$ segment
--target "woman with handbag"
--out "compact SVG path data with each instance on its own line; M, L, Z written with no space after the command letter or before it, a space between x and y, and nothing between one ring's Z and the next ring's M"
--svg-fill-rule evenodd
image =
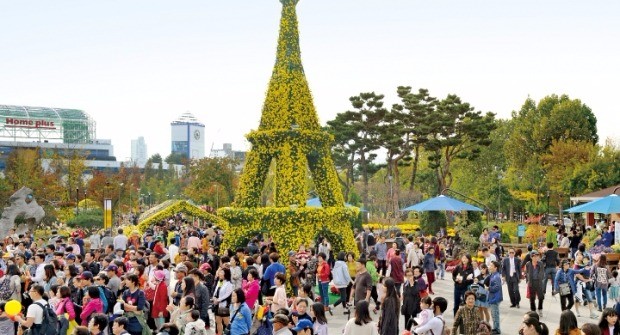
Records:
M220 335L229 323L230 313L230 307L231 295L233 291L233 286L231 282L231 273L229 268L222 268L217 271L218 279L218 284L217 282L213 298L211 299L214 310L216 326L216 333Z
M231 312L233 316L231 320L230 325L227 333L225 330L224 334L233 335L249 335L252 324L252 318L251 311L248 305L247 306L245 295L242 289L237 289L231 294L233 307Z
M553 295L559 293L560 295L561 311L569 310L573 307L574 303L574 296L577 292L574 278L577 273L582 273L584 269L576 270L570 268L570 260L563 260L561 263L561 269L556 274L554 280L553 291Z
M168 316L168 311L165 309L169 302L168 295L168 288L165 282L165 273L161 270L157 270L154 272L153 281L155 284L155 292L153 301L151 307L151 316L153 319L157 330L160 330L165 321Z
M483 320L487 322L491 322L491 318L489 310L489 304L487 303L488 291L485 287L489 282L489 273L488 268L486 264L482 263L479 267L480 271L480 275L474 278L474 284L470 285L470 289L475 295L475 306L477 306Z

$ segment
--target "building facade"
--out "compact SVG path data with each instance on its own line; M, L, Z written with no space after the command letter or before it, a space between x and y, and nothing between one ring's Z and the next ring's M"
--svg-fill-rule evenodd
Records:
M147 158L148 160L147 146L145 142L144 137L141 136L136 139L131 141L131 161L135 162L138 166L142 166L146 164Z
M205 157L205 143L204 145L205 128L204 124L200 123L191 113L188 112L183 114L176 120L171 123L171 152L174 154L179 154L190 159L200 159Z

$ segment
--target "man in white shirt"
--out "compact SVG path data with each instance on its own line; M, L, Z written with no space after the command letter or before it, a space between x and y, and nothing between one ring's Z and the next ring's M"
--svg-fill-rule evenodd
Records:
M490 252L488 247L484 247L482 250L484 258L485 258L485 264L489 267L493 261L497 261L495 254Z
M431 307L434 313L434 317L427 322L423 325L415 327L412 330L413 334L424 334L429 333L438 334L442 334L446 326L445 322L443 318L443 313L447 308L448 303L446 299L442 297L437 297L433 299Z
M123 233L123 229L119 227L118 231L118 235L114 237L113 243L114 247L114 250L126 250L128 241L128 239Z
M26 319L24 319L19 315L15 316L15 321L21 325L27 328L33 328L33 330L37 328L37 326L40 328L43 321L43 315L44 311L42 307L37 304L44 306L48 304L43 298L44 291L44 287L40 285L33 285L29 291L29 295L34 302L28 307L26 315Z
M45 279L45 273L44 269L45 263L45 255L40 253L36 254L34 258L35 264L37 266L36 271L34 275L30 274L31 276L31 280L36 283L42 285Z
M176 240L174 237L170 239L170 244L168 247L170 261L174 266L175 264L175 259L179 252L179 247L175 244Z

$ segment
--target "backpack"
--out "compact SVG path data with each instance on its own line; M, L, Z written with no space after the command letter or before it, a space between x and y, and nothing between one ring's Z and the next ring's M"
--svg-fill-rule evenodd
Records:
M107 314L111 314L113 313L115 302L116 304L117 297L115 293L107 287L103 286L99 286L100 296L102 302L106 301L103 305L103 312Z
M376 244L376 240L373 234L371 233L369 233L367 237L367 246L374 246Z
M11 280L7 275L4 280L0 283L0 300L4 301L8 301L14 292L14 290L11 290L10 285Z
M436 316L436 318L438 318L442 321L443 327L442 325L442 330L441 334L434 334L434 333L431 329L430 332L433 335L448 335L450 330L446 329L445 320L442 318Z
M32 332L33 334L44 335L59 335L59 328L58 319L56 314L49 304L41 305L43 304L35 302L34 304L42 308L43 312L43 316L41 324L36 326L37 332Z
M402 237L396 237L395 242L396 243L398 248L401 252L402 253L406 251L406 246Z

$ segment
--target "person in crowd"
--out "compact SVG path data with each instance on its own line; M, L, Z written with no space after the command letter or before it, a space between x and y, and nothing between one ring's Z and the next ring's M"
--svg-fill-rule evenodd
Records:
M435 297L432 302L432 306L434 317L429 321L423 325L417 326L412 330L418 334L426 334L423 332L431 332L434 334L443 334L446 327L445 321L443 318L443 313L447 309L448 303L446 299L442 297Z
M231 277L231 273L228 268L222 267L218 272L218 281L213 298L211 300L214 309L216 328L216 333L222 334L223 330L229 324L231 296L233 291L233 287L230 281Z
M273 297L268 297L267 301L271 306L271 311L275 314L279 309L284 308L288 308L286 289L285 285L286 283L286 277L284 273L277 273L275 279L276 289Z
M123 293L120 303L126 318L126 322L123 329L132 335L141 335L143 327L147 327L145 316L143 312L145 308L146 300L144 293L139 287L139 277L135 274L129 274L125 276L124 284L126 289ZM118 319L115 319L115 324L116 322Z
M462 298L465 292L472 283L473 285L474 277L473 268L471 264L471 256L469 254L461 256L461 263L454 270L452 274L453 280L455 282L454 293L454 307L453 312L455 316L461 302Z
M25 319L19 314L14 317L14 319L18 324L20 326L31 329L31 331L35 332L40 333L42 329L43 316L44 310L48 304L43 298L44 292L44 288L42 285L36 284L30 288L28 292L29 296L32 300L32 304L28 306Z
M424 291L426 289L426 285L423 279L421 284L414 276L414 270L410 268L405 270L405 281L403 286L402 299L402 308L401 312L404 316L405 322L405 330L410 331L413 324L413 319L420 311L420 291Z
M89 328L90 334L88 335L107 335L106 329L108 326L108 317L104 314L97 314L93 315L88 325L88 330Z
M252 313L249 307L246 302L245 294L241 288L238 288L233 291L231 295L232 299L232 306L231 313L232 317L230 323L230 334L249 334L252 324Z
M308 312L309 307L308 305L308 301L305 299L299 299L295 300L292 307L294 307L291 318L293 322L292 323L296 325L298 321L302 319L306 319L312 321L312 318Z
M592 273L595 279L594 286L595 287L596 299L599 313L603 309L607 308L607 305L609 282L612 277L611 271L607 268L607 256L604 254L600 254L598 260L596 264L592 269Z
M315 335L328 335L328 321L326 317L324 309L321 303L312 303L310 310L310 316L313 323L313 331Z
M548 335L549 331L546 325L540 322L538 318L534 317L527 316L524 320L519 332L520 335Z
M354 301L355 305L361 300L370 301L371 294L373 287L373 281L366 267L366 259L361 258L356 261L357 268L356 279L355 278L354 288L352 291L353 299L349 299Z
M94 286L89 286L87 289L87 294L83 303L83 307L80 316L82 326L87 326L90 320L91 316L97 313L103 313L103 303L100 297L100 292L98 287Z
M577 319L573 312L569 310L564 310L560 315L559 325L555 332L555 335L582 335L578 325Z
M235 290L239 288L241 288L242 282L242 269L240 265L240 261L238 257L235 255L231 257L229 262L230 266L231 276L231 282Z
M508 251L508 257L505 257L502 261L502 266L501 273L504 280L506 282L510 300L511 303L510 308L519 308L521 298L519 290L519 283L521 279L521 270L522 268L521 263L521 259L515 256L515 249L511 247Z
M344 330L343 335L354 335L363 334L374 335L378 335L378 328L376 324L372 319L370 315L369 308L369 302L366 300L361 300L355 303L355 317L348 320L345 326Z
M488 295L489 293L487 288L489 285L490 274L487 265L483 263L479 265L480 274L479 276L474 277L474 283L470 287L470 289L475 291L476 295L476 299L475 304L478 308L484 321L491 322L491 318L489 310Z
M193 297L189 296L180 299L180 305L177 307L171 304L167 306L167 310L170 314L170 322L164 323L161 329L160 335L172 335L172 328L181 335L184 335L185 326L188 322L187 319L190 312L194 309L195 305L195 301Z
M248 270L247 279L243 281L242 286L246 299L246 303L247 303L251 310L254 310L256 302L258 298L260 291L260 286L258 278L259 274L256 268L252 268Z
M292 332L288 329L290 322L289 317L285 314L275 314L272 320L270 320L273 327L273 335L292 335Z
M381 305L381 313L379 321L379 333L382 335L398 335L399 322L398 318L400 310L400 300L396 288L396 284L392 278L386 278L384 281L384 298Z
M603 335L615 335L620 334L620 322L615 310L611 308L605 308L602 312L600 320L598 325Z
M547 283L550 279L553 289L553 283L560 264L560 260L558 252L554 250L554 246L553 242L549 242L546 244L547 250L543 253L541 261L545 267L545 273L543 283L542 285L543 289L543 295L546 295Z
M429 294L434 294L432 289L432 285L435 280L435 271L437 267L436 263L435 252L435 247L429 247L424 257L423 262L423 269L426 275L428 287Z
M347 287L352 283L352 279L349 273L349 270L345 261L346 253L342 251L338 253L336 262L332 271L333 283L340 293L340 297L333 305L334 308L341 304L342 304L345 315L348 313L348 304Z
M400 296L401 287L404 280L404 262L401 256L401 250L397 249L395 251L395 256L389 260L390 276L394 281L396 286L396 293Z
M283 264L278 262L279 256L277 252L273 252L269 254L270 265L266 267L264 271L262 276L262 280L266 281L269 286L267 294L263 294L266 296L273 296L275 292L275 277L277 273L286 273L286 269Z
M493 327L492 334L501 334L500 325L500 320L499 305L503 300L502 285L501 276L499 270L500 265L498 261L492 261L489 267L490 273L488 287L488 298L487 302L493 318Z
M455 316L453 325L452 330L452 334L474 335L478 335L478 327L482 319L481 314L478 307L475 306L476 296L474 292L470 291L466 291L464 295L465 303L464 307L461 308L460 307Z
M318 260L318 264L317 275L319 283L319 289L321 300L325 307L325 311L331 311L329 308L329 289L330 275L331 271L328 263L327 254L320 252L317 256Z
M301 284L301 280L300 276L304 273L304 265L297 262L297 259L295 251L288 251L288 263L287 267L289 276L289 282L293 292L293 296L297 296L299 292L299 288Z
M197 309L199 310L201 319L204 321L206 326L209 327L210 325L209 313L210 297L210 293L208 289L203 282L205 278L202 272L198 269L192 269L189 273L191 277L195 284L195 298Z
M542 318L543 310L543 305L544 297L542 289L542 285L544 278L545 272L543 263L540 260L540 253L536 250L532 250L531 254L531 261L525 264L526 272L527 288L530 293L530 310L535 311L537 306L538 308L538 313ZM538 306L536 305L536 298L538 298Z
M376 254L377 269L381 274L381 276L385 276L387 271L387 256L388 248L386 242L386 237L382 234L379 239L379 242L375 244L374 250Z
M198 310L192 310L189 314L187 318L187 322L185 328L184 334L192 335L195 334L205 334L204 330L206 329L204 322L200 317L200 314Z
M591 323L585 323L581 325L581 330L583 334L584 335L600 335L602 334L600 329L598 326L598 325Z
M420 248L418 243L413 243L411 250L408 251L407 258L406 267L409 268L422 265L423 260L424 256L421 249Z
M168 289L165 280L165 273L161 270L156 270L153 278L155 289L154 299L151 306L151 311L150 315L153 319L157 330L160 330L165 321L168 316L168 312L166 308L169 302Z
M569 310L573 307L574 303L574 296L577 292L574 278L576 273L580 273L584 270L575 270L570 267L570 261L566 259L561 262L561 269L556 274L553 284L553 293L554 295L559 293L560 295L561 310Z

